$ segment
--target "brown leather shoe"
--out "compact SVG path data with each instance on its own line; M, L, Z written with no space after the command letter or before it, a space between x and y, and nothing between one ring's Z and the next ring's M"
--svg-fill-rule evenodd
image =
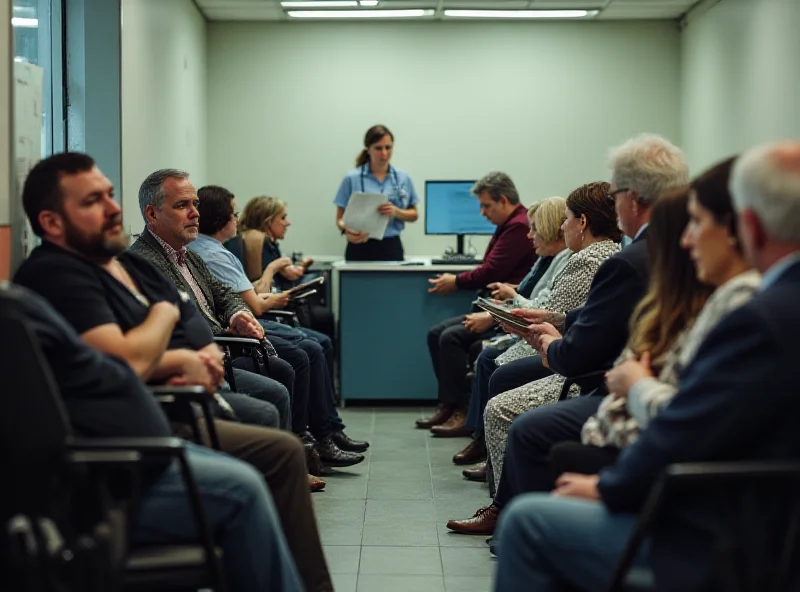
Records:
M319 476L323 473L323 468L318 451L313 447L305 449L308 473L314 476Z
M451 416L454 410L454 408L450 405L442 405L440 404L432 417L416 420L416 428L429 429L434 426L437 426L446 422Z
M484 439L482 437L472 441L463 449L453 457L453 464L460 465L474 464L484 461L487 457L487 453Z
M487 478L487 464L484 462L472 469L463 469L462 474L468 481L486 482Z
M308 480L309 488L311 493L318 492L324 490L326 483L325 481L315 476L308 474Z
M443 437L466 437L471 435L473 430L466 426L466 414L461 410L455 410L447 421L440 425L433 426L430 430L434 436Z
M489 535L493 534L496 526L499 514L499 508L494 504L481 508L471 518L464 520L451 520L447 522L447 528L455 532L463 534L472 534Z

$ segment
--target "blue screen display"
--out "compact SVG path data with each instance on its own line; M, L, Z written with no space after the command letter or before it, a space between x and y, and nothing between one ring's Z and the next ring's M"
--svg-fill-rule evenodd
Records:
M425 234L460 235L492 235L495 231L496 227L481 215L479 203L477 197L470 192L474 185L474 181L426 181L425 190Z

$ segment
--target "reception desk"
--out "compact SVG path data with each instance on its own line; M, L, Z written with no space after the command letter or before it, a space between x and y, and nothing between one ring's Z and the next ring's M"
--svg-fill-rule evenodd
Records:
M474 267L459 265L431 265L429 258L408 261L416 264L357 263L337 262L333 264L338 300L340 393L343 402L363 400L436 400L437 384L428 353L426 335L432 326L449 318L468 313L476 296L475 290L461 290L446 296L428 293L428 280L440 273L458 273Z

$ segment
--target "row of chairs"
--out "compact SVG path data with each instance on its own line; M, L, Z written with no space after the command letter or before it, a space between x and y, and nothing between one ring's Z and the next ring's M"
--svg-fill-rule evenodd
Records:
M3 532L0 536L0 572L12 589L27 592L62 590L93 592L212 589L225 592L220 549L214 546L198 490L179 438L120 438L80 439L73 434L54 378L23 313L14 289L5 285L0 291L0 374L4 380L5 403L0 422L0 446L6 478L0 493ZM132 548L128 539L127 516L135 512L142 476L151 462L178 462L198 535L197 544ZM195 410L199 406L212 447L220 448L213 420L210 395L201 388L163 386L150 389L171 421L190 425L195 441L200 442L200 428ZM234 386L231 359L242 356L252 357L259 368L267 369L265 348L256 340L224 336L217 341L225 353L226 376Z

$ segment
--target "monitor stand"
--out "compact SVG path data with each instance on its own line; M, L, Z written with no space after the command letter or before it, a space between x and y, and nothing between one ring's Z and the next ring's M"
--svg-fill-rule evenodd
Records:
M464 248L464 241L465 235L461 234L457 234L457 247L456 254L462 257L465 253Z
M466 235L462 234L457 234L457 247L455 252L450 251L446 251L442 258L433 260L434 263L468 264L472 264L476 262L475 258L465 253L465 242L464 240Z

